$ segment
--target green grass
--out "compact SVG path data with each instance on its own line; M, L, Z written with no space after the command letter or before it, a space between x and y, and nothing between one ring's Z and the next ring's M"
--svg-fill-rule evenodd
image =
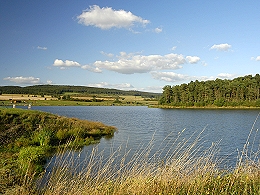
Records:
M83 146L98 142L99 139L103 136L113 136L115 130L115 127L105 125L99 122L95 122L73 118L62 117L48 113L38 111L15 109L0 108L0 170L0 194L8 189L23 185L24 177L34 178L44 171L43 165L46 163L46 158L52 155L56 148L65 146L70 148Z

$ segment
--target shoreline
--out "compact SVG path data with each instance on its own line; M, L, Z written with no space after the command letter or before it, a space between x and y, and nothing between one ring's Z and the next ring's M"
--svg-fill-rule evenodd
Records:
M223 107L211 106L195 107L196 106L191 107L179 106L173 106L159 105L157 106L150 106L150 108L154 108L171 109L210 109L223 110L227 109L231 110L235 109L233 110L248 110L252 109L257 110L259 109L260 111L260 107L252 107L244 106L230 107L232 106L227 107Z
M260 110L260 107L246 106L238 106L234 107L228 106L223 107L211 106L196 107L196 106L191 107L181 106L169 106L165 105L145 104L134 104L114 103L89 103L69 101L58 101L54 103L53 102L48 104L49 103L43 102L38 102L35 104L31 104L31 107L38 106L108 106L106 107L115 106L146 106L149 108L171 109L202 109L223 110ZM0 104L0 108L12 108L13 106L14 105L9 103L7 104ZM27 107L30 105L26 104L15 104L16 109L17 108L22 107Z

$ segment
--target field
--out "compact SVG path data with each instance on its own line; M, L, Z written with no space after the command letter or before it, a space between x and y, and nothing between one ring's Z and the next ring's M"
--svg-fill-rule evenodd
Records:
M141 96L125 95L119 96L111 95L113 96L105 95L94 94L88 95L89 94L69 93L64 93L60 98L46 95L42 96L41 95L19 94L4 94L0 95L0 105L5 106L9 106L13 104L20 105L27 105L31 104L33 106L100 106L109 106L114 105L112 106L121 105L142 105L144 106L157 105L158 103L157 99L149 98L144 98Z
M18 100L27 101L44 100L56 100L58 99L50 96L46 96L42 97L40 95L36 95L22 94L3 94L1 95L0 96L0 101L5 101Z

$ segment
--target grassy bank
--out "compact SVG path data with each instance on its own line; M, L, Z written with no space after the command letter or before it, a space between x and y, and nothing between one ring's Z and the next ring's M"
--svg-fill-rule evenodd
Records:
M57 148L62 146L71 147L88 145L92 143L96 143L103 136L113 136L115 128L110 126L107 126L99 122L94 122L72 118L63 117L44 112L18 109L12 109L0 108L0 176L1 174L0 181L1 186L0 189L0 194L9 189L19 189L19 187L24 185L25 177L33 179L36 176L42 173L46 158L52 154Z

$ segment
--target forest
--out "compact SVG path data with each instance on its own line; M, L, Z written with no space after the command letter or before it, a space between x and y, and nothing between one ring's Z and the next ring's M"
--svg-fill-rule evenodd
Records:
M50 95L56 97L58 97L63 94L68 92L73 93L79 93L91 95L92 94L96 94L117 95L128 95L141 96L147 98L156 98L160 96L162 94L156 93L145 92L132 90L133 91L127 91L115 89L101 88L82 86L59 85L35 85L33 86L28 86L24 87L16 86L0 86L0 95L3 94L25 94L40 95L44 96L45 95Z
M159 105L165 105L179 107L203 107L207 106L212 107L237 107L241 106L252 107L260 107L260 75L256 74L255 76L249 75L244 76L235 78L232 80L223 79L219 79L204 81L191 81L190 83L186 84L177 85L173 86L167 85L163 87L163 93L159 101Z

